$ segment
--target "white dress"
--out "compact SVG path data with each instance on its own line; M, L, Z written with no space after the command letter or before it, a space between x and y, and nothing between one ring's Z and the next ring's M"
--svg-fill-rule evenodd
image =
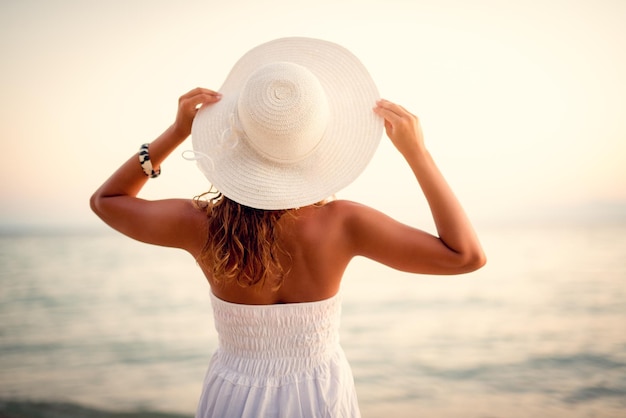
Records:
M339 342L339 326L341 310L341 298L338 294L328 299L316 302L272 305L246 305L229 303L211 295L215 325L219 338L219 345L211 360L205 379L196 414L197 418L283 417L294 418L316 417L349 418L360 417L352 373Z

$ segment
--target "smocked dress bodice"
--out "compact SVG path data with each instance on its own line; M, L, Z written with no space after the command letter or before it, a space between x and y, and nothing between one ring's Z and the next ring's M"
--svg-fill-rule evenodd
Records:
M328 299L316 302L270 305L243 305L226 302L212 295L212 305L219 344L209 366L196 416L204 418L213 417L360 417L351 371L339 342L339 330L341 310L341 298L338 294Z

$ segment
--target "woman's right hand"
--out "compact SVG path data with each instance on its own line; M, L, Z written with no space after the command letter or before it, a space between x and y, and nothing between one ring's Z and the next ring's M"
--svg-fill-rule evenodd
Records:
M195 88L179 98L178 109L175 122L173 126L176 133L184 139L190 135L193 120L200 107L215 103L221 99L221 94L212 90L201 88Z
M374 112L383 118L387 135L391 140L395 147L406 157L412 152L424 149L424 141L421 126L418 117L409 112L401 106L386 100L382 99L377 102L377 106L374 108Z

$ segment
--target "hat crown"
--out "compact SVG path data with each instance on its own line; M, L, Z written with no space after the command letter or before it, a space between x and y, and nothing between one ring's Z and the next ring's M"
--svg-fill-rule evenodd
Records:
M328 123L329 115L329 105L323 88L316 76L308 69L300 65L288 62L276 62L264 66L255 71L248 79L238 99L237 112L239 122L247 140L255 151L272 161L287 164L295 163L305 158L313 152L322 139Z

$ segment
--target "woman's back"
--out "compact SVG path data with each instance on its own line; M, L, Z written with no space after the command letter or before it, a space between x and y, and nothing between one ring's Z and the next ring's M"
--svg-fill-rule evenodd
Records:
M214 294L223 300L235 303L257 305L309 302L328 299L338 292L343 273L352 256L349 247L349 238L346 234L345 223L350 202L344 201L332 201L324 204L308 206L285 213L279 221L280 225L278 239L286 254L279 254L281 264L285 270L284 278L281 286L276 290L269 286L243 288L235 282L215 284L211 277L211 273L204 269Z

